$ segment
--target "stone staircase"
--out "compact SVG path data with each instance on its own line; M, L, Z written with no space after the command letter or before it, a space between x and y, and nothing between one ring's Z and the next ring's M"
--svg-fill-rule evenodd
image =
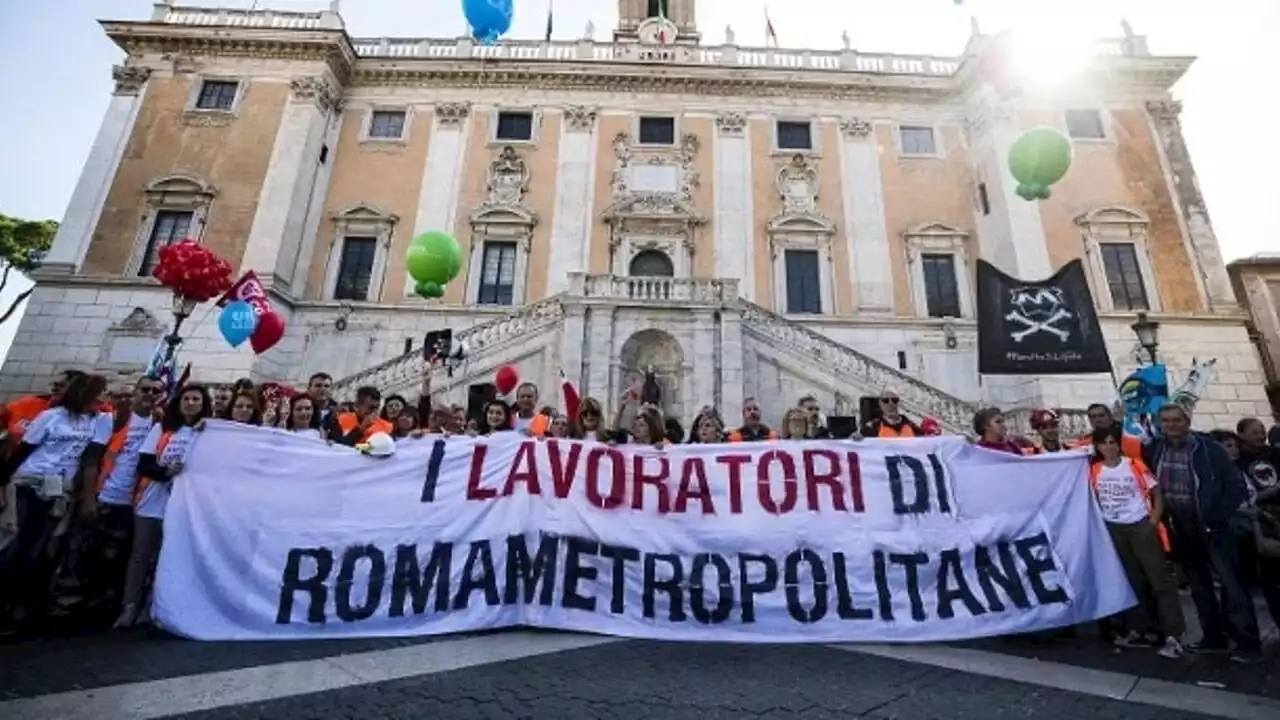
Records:
M532 334L542 332L559 325L564 316L563 302L564 295L560 294L523 307L512 313L454 332L454 342L466 342L472 359L497 352L508 346L522 341ZM423 364L422 351L418 348L367 369L336 381L333 388L333 397L340 399L353 399L356 388L369 385L377 387L385 394L407 390L415 391L420 384ZM447 386L462 382L465 378L455 378L450 382L441 383L433 381L433 388L438 391L447 389ZM437 377L447 374L442 370L436 370Z
M741 299L724 302L724 312L740 312L742 332L802 367L813 367L845 388L862 387L873 393L890 386L898 391L908 414L933 417L949 432L967 433L976 407L850 347L751 302ZM655 301L694 300L663 285L654 291L644 279L610 278L611 284L625 283L621 288L603 287L601 278L593 278L587 284L523 307L513 313L455 332L454 340L468 343L470 355L467 365L450 379L443 370L437 370L432 382L436 393L445 393L454 387L476 381L480 373L470 368L485 367L484 359L526 342L534 334L554 332L563 324L566 304L623 295L629 297L638 291ZM335 382L334 396L342 400L352 397L357 386L372 385L386 392L413 393L421 381L422 351L414 350ZM638 281L644 287L632 287Z
M769 310L745 300L739 300L737 304L741 309L743 331L772 348L803 363L816 364L825 372L849 383L877 392L885 388L894 388L900 396L903 409L908 415L932 417L949 432L964 434L969 433L976 406L925 383L910 375Z

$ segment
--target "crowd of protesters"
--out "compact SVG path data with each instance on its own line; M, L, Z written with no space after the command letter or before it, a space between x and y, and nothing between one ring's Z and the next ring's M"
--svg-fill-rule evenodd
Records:
M333 378L322 372L311 377L305 390L243 380L229 386L186 385L167 395L160 381L146 377L110 393L102 377L69 370L58 377L47 394L13 398L0 412L6 435L0 477L0 632L39 629L68 618L123 629L147 622L148 591L162 542L165 511L173 479L181 473L186 450L208 417L268 427L336 445L359 446L380 433L408 442L425 435L472 436L506 432L613 443L654 445L921 437L943 434L933 419L911 420L902 413L897 392L881 392L875 417L855 427L848 418L827 418L815 397L802 397L794 407L769 412L780 419L776 428L764 423L765 411L754 398L744 400L741 421L732 425L712 406L700 409L687 432L677 418L665 417L645 387L626 390L612 423L606 422L601 401L564 387L563 409L539 405L539 389L529 382L516 387L512 404L495 398L476 409L432 404L429 366L417 402L362 386L351 403L332 399ZM1251 593L1260 589L1275 623L1280 624L1280 433L1256 418L1241 419L1233 431L1192 432L1189 409L1170 403L1153 420L1159 431L1137 436L1126 432L1110 406L1096 403L1087 410L1092 432L1077 438L1063 438L1057 413L1042 409L1031 416L1035 438L1015 436L996 407L980 410L973 418L972 441L986 450L1032 456L1087 447L1092 454L1089 479L1124 570L1142 602L1123 615L1103 623L1103 636L1123 648L1153 647L1164 657L1177 658L1185 652L1228 653L1234 661L1251 662L1260 657L1261 641ZM1185 621L1177 594L1180 583L1189 589L1203 635L1194 643L1184 643Z

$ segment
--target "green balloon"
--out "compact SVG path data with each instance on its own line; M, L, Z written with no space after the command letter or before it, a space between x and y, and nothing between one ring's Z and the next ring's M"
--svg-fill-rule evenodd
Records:
M1020 183L1017 191L1020 197L1028 200L1048 198L1050 186L1062 179L1069 168L1072 160L1072 146L1069 138L1056 128L1045 126L1039 126L1028 131L1018 138L1010 149L1008 157L1008 165L1012 175Z
M415 285L415 293L426 299L437 299L441 297L445 294L445 287L441 284L433 282L420 282Z
M434 283L440 285L446 284L457 276L461 268L461 251L456 239L445 233L431 230L413 239L406 254L406 265L409 275L418 283Z

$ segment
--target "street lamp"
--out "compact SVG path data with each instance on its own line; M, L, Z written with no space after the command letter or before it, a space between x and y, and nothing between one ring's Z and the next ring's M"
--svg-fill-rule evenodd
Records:
M1147 353L1152 364L1156 363L1157 357L1159 322L1150 320L1145 312L1139 312L1136 321L1130 326L1140 345Z

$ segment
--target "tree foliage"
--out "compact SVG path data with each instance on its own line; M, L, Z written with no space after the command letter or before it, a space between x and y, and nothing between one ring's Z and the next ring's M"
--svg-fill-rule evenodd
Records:
M13 269L24 273L29 272L39 265L42 258L51 246L59 224L53 220L34 221L11 217L0 212L0 279L0 292L6 287ZM8 320L33 291L29 289L18 295L0 315L0 325Z

